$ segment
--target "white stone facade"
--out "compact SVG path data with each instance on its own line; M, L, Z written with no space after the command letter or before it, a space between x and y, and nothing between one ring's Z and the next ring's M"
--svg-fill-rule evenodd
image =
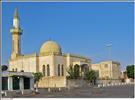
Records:
M45 56L47 55L42 55L32 54L34 55L29 55L21 56L13 60L10 60L9 63L9 71L19 71L19 72L23 70L25 72L43 72L43 66L47 67L48 64L50 69L50 75L48 76L58 76L58 68L59 64L61 68L62 65L64 69L64 76L68 75L67 71L69 67L69 65L73 65L78 64L78 65L87 64L89 67L90 69L91 65L91 61L90 59L77 56L69 55L68 53L68 57L66 54L62 55L56 55L52 54ZM45 76L47 76L47 69L45 69ZM61 73L61 69L60 67L60 71Z

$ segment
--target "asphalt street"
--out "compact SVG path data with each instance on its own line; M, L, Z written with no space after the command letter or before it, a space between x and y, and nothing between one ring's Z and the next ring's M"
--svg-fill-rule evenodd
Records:
M49 92L46 90L42 90L38 91L41 93L37 94L21 95L13 96L16 98L134 98L134 86L133 84L131 85L132 84L128 85L114 86L103 87L101 88L95 87L83 87L75 88L68 90L57 92Z

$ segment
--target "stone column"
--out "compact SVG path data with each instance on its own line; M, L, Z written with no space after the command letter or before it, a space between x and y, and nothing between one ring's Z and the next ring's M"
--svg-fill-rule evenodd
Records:
M24 81L23 77L20 77L20 79L19 83L20 89L23 95L24 87Z
M62 71L61 68L62 70L62 65L60 63L60 76L62 76Z
M65 66L68 70L71 62L70 59L70 54L67 54L66 61L66 66ZM65 71L65 74L66 76L69 75L67 71Z
M34 88L34 78L30 78L30 88L33 92Z
M56 71L55 68L56 70L55 65L54 54L52 54L51 57L51 63L49 67L50 67L50 76L55 76L56 75Z
M13 78L12 77L8 77L8 90L12 91L13 89Z

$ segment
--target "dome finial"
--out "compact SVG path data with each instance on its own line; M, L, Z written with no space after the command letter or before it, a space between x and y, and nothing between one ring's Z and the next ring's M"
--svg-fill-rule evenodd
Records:
M14 17L15 18L19 19L18 8L15 8Z

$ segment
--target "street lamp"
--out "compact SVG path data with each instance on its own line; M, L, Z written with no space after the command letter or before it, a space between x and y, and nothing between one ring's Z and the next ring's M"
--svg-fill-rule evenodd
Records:
M106 46L108 50L108 60L111 60L112 53L111 55L112 44L106 44Z

